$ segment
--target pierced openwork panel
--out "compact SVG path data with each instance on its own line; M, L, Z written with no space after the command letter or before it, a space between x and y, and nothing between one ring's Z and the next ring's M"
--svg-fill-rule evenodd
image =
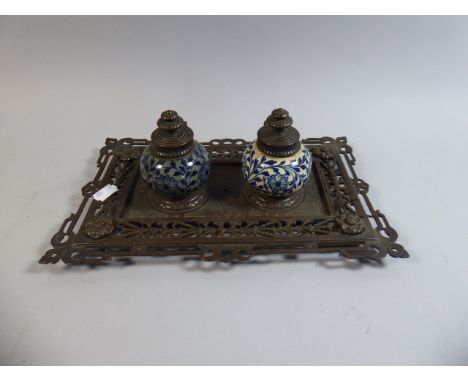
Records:
M221 139L204 143L212 163L212 173L209 180L207 201L197 209L175 214L154 209L151 205L151 188L140 178L138 162L142 151L150 142L144 139L107 139L97 161L98 171L94 179L82 188L83 201L77 211L65 220L60 229L51 240L52 248L41 258L40 263L56 263L61 260L69 264L103 264L115 258L126 258L138 256L173 256L194 257L201 260L230 262L247 261L256 255L312 253L338 253L347 258L362 259L381 259L388 254L393 257L408 257L406 250L396 242L397 234L380 211L374 209L368 197L369 186L356 175L354 154L345 137L336 138L322 137L302 140L313 156L313 175L291 208L273 209L250 203L248 187L242 177L240 161L247 142L241 139ZM103 202L96 201L91 196L106 184L116 185L119 190Z

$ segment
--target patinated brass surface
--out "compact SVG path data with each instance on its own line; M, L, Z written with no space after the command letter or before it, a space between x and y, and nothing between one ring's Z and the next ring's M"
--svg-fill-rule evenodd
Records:
M272 156L281 158L293 155L301 149L299 131L292 126L293 120L288 111L281 108L273 110L257 133L257 146L262 152Z
M157 122L158 128L152 132L151 137L150 149L153 156L168 158L173 158L185 155L193 149L193 137L194 135L192 130L178 113L172 110L166 110L161 115Z
M269 207L269 200L262 199L257 203L248 192L240 170L240 161L246 142L241 139L214 140L204 144L208 151L212 162L212 173L208 182L206 201L196 209L166 212L152 206L151 191L139 174L139 154L150 142L144 139L108 139L100 152L96 177L81 189L84 199L77 212L65 220L59 231L51 240L52 248L40 259L40 263L56 263L61 260L68 264L104 264L116 258L130 258L140 256L171 256L194 257L201 260L229 262L248 261L256 255L314 253L338 253L346 258L379 260L388 255L401 258L408 257L406 250L396 242L397 234L380 211L374 209L367 195L369 186L357 176L354 167L356 161L345 137L336 138L307 138L303 142L313 155L313 176L304 187L303 193L289 203L283 201L281 208ZM120 190L102 202L93 200L92 194L107 184L115 184Z

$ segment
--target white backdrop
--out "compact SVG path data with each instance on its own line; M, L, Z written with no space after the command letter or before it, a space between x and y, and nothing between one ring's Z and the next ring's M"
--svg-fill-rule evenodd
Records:
M0 264L0 364L455 364L468 364L468 255L461 241L467 237L467 208L463 198L468 185L465 168L468 115L468 18L462 17L82 17L0 17ZM370 196L400 234L400 241L412 255L406 260L387 258L381 266L360 265L318 256L307 262L224 267L148 263L92 269L84 267L47 266L36 264L63 220L79 206L82 186L94 176L97 154L106 137L149 137L161 110L176 109L189 123L200 141L227 137L252 139L271 109L281 106L288 109L303 137L347 136L356 153L358 174L371 185Z

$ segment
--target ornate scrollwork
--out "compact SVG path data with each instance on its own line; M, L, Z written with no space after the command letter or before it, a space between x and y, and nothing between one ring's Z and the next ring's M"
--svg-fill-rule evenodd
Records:
M94 216L106 216L113 217L120 204L123 196L123 192L129 181L129 174L133 169L135 164L135 160L131 161L119 161L113 170L111 178L109 179L109 183L117 186L118 190L117 192L113 194L98 206L95 211Z
M332 200L335 215L339 215L347 213L356 213L356 203L349 191L348 187L345 183L344 178L345 175L341 173L341 170L335 159L323 159L319 162L325 179L325 186Z
M144 222L140 221L126 222L119 223L116 228L116 235L126 238L150 238L154 239L193 238L238 238L259 237L312 236L329 234L335 230L334 219L312 219L310 220L291 220L247 221L217 221L197 222L189 221L167 222Z
M408 258L409 256L408 252L405 249L402 245L396 243L390 242L386 247L388 253L391 257L398 258Z
M89 199L99 188L101 184L100 180L114 150L117 145L130 144L147 144L146 140L130 140L126 139L120 140L109 138L105 141L105 146L101 148L97 163L98 171L94 179L86 184L82 188L82 194L84 198L76 213L70 215L62 224L59 230L51 239L51 244L53 248L48 250L40 260L39 262L43 264L50 263L57 263L60 259L65 262L74 264L81 263L85 264L90 263L102 263L112 258L108 255L104 256L92 256L88 259L85 255L80 255L75 249L73 245L76 236L75 232L75 228L81 216L90 208L87 203ZM134 161L119 161L114 168L110 182L114 184L124 185L128 178L128 174ZM95 213L97 217L106 219L111 217L117 207L118 200L121 195L114 194L103 203L98 206ZM101 226L95 222L95 228L91 220L87 230L90 236L98 236L109 231L111 227L103 223L105 221L101 219Z
M51 240L52 247L41 258L40 263L56 263L61 260L69 264L104 264L116 256L160 255L169 256L176 254L196 254L199 259L207 261L236 262L247 261L256 254L277 253L334 252L338 251L345 257L352 259L380 259L388 255L395 257L408 257L407 251L396 242L398 235L388 222L384 214L374 209L368 197L369 185L356 175L354 167L355 159L352 150L345 137L334 138L324 137L302 140L313 154L331 209L329 218L293 219L270 218L266 219L213 220L208 218L199 219L145 220L117 218L122 210L125 196L136 174L139 153L150 141L143 139L107 139L97 161L98 171L94 179L86 184L82 190L84 198L77 212L68 217ZM224 139L204 143L212 161L238 163L247 142L240 139ZM104 182L116 185L120 190L102 202L89 200ZM76 225L86 213L81 227ZM109 244L116 238L119 244ZM172 244L179 239L178 246Z
M210 157L210 161L229 161L240 160L247 143L244 139L214 139L204 145L208 152Z
M56 263L62 258L64 251L56 248L52 248L54 249L49 249L42 257L39 261L40 264L54 264Z
M339 148L344 162L348 164L349 172L344 175L350 178L356 193L362 196L364 203L361 209L366 208L371 213L367 214L364 213L359 217L368 219L375 226L374 230L378 244L375 243L366 245L364 249L347 249L342 252L344 256L352 258L365 258L376 259L385 257L387 254L393 257L404 258L410 257L408 253L401 245L396 243L398 236L397 232L391 227L384 214L378 210L375 210L368 196L369 186L365 181L358 177L354 169L355 161L352 148L348 145L346 137L338 137L335 141ZM356 204L360 202L356 200L351 196L344 193L341 198L345 203L341 205L347 210L356 213ZM330 138L326 138L327 143ZM341 180L343 176L338 176Z

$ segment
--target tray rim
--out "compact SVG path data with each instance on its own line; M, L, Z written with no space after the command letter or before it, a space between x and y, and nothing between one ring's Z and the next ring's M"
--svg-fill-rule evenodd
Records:
M112 239L109 243L103 238L84 240L83 227L95 218L96 210L108 205L115 209L106 215L113 216L118 215L118 209L123 207L118 198L125 200L130 190L128 170L134 178L139 172L135 165L143 147L150 142L145 139L125 138L121 139L107 138L100 151L97 163L98 170L96 176L82 188L83 200L77 211L68 217L51 240L52 247L39 260L40 264L56 263L61 260L68 264L104 264L116 257L157 256L191 256L202 260L227 262L246 261L260 254L282 254L290 256L301 253L324 253L337 252L346 258L379 260L388 255L397 258L409 257L407 251L397 242L398 234L390 225L384 214L373 207L368 195L369 185L356 175L355 167L356 162L352 148L348 145L346 137L324 137L320 138L308 138L301 140L311 151L314 156L314 166L322 166L330 172L332 168L337 174L330 175L334 197L339 198L343 188L343 199L338 205L339 211L334 211L336 221L341 231L337 233L324 234L292 239L291 235L282 239L274 238L274 244L264 244L265 240L232 238L225 240L217 238L205 240L181 242L180 237L169 240L158 238L159 242L151 242L134 239L133 241ZM248 142L242 139L216 139L202 143L208 150L212 162L236 163L240 161L241 150ZM118 184L123 191L101 203L93 200L92 195L107 183L124 181L128 184ZM363 232L355 232L357 227L347 225L345 230L340 217L351 214L358 216L357 226ZM93 232L101 233L110 227L100 224ZM336 199L327 201L332 207ZM316 173L324 177L322 170ZM327 181L321 178L319 185ZM326 193L325 197L330 198L330 194ZM118 174L119 167L122 173ZM290 226L287 232L291 232Z

